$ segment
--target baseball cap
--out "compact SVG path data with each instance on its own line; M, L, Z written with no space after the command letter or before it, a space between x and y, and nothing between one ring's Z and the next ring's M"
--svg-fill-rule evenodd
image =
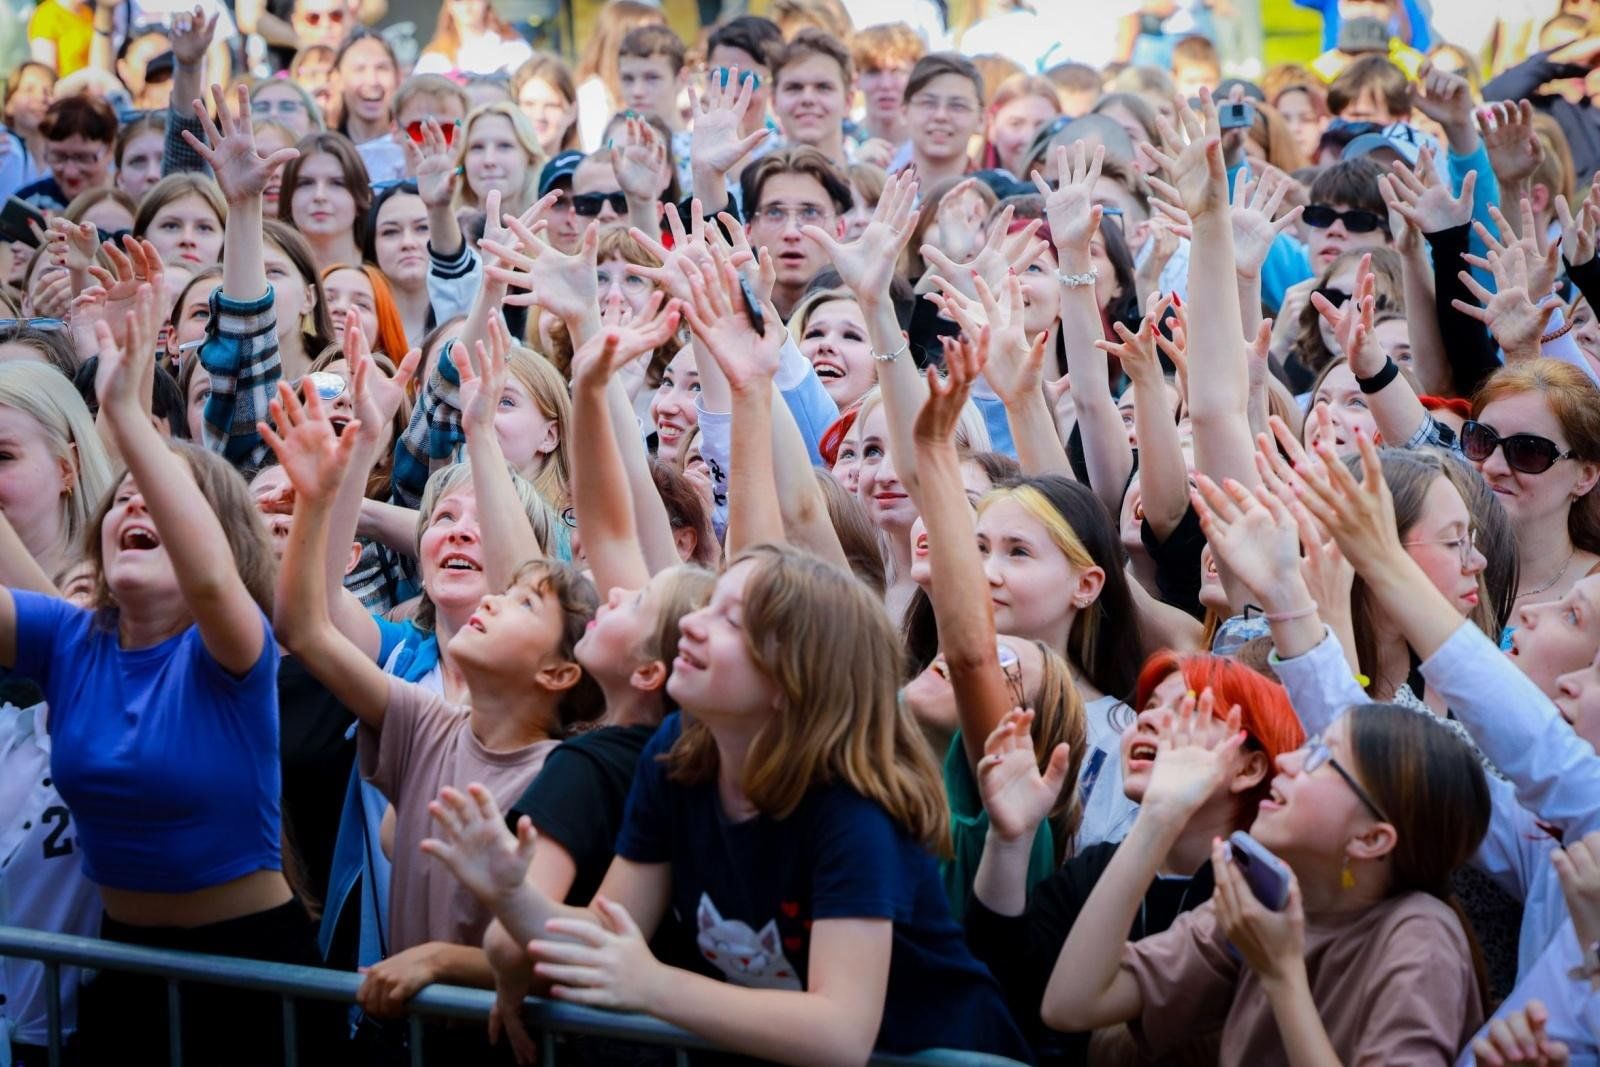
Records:
M542 198L560 183L564 181L569 184L576 169L585 157L581 151L569 150L560 153L550 159L541 170L538 187L538 196Z

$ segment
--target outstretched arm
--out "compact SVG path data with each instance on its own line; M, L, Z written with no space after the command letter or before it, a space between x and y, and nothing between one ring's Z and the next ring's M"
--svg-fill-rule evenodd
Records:
M369 654L340 632L329 611L328 543L335 498L357 449L359 423L348 424L342 436L336 435L313 389L304 407L288 386L280 383L278 396L271 405L274 426L262 422L260 433L278 457L295 490L294 517L278 576L278 637L333 694L367 726L381 731L387 706L390 679Z
M140 407L138 392L148 363L152 362L160 320L154 291L147 285L141 287L128 319L127 340L119 346L105 322L96 325L100 354L95 386L113 438L135 484L118 488L118 500L140 496L161 542L175 558L181 546L182 562L173 568L180 591L197 624L207 652L230 674L243 677L258 661L269 634L260 610L240 576L220 518L216 515L180 457L172 451Z

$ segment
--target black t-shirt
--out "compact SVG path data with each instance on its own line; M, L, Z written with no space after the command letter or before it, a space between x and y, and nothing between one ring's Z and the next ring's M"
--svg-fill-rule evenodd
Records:
M610 866L639 755L657 729L651 725L603 727L582 733L566 741L550 753L542 769L510 811L508 822L514 831L521 816L527 814L540 834L551 838L565 848L575 861L576 875L565 902L579 907L589 904Z
M1156 568L1157 591L1160 600L1199 619L1204 619L1205 610L1199 599L1202 582L1201 553L1207 543L1197 513L1191 504L1165 542L1159 542L1147 518L1141 521L1141 540Z
M1008 1013L993 977L973 958L952 918L934 857L900 828L879 805L843 785L814 786L790 816L779 821L762 816L734 823L725 818L714 781L692 786L671 782L657 756L667 752L680 734L680 716L670 715L640 756L616 854L639 864L671 864L671 902L661 924L677 936L656 938L662 962L750 988L802 990L807 986L811 924L829 919L889 919L894 929L887 988L876 1049L892 1054L938 1049L992 1053L1026 1061L1031 1058L1025 1040Z
M355 717L291 655L281 657L278 674L280 756L282 779L282 818L289 842L298 856L304 873L306 889L322 901L326 896L338 827L357 745L350 729Z
M966 937L975 955L989 966L1005 990L1014 1017L1022 1021L1042 1061L1075 1066L1088 1063L1088 1034L1062 1034L1045 1028L1040 1018L1044 990L1075 921L1117 850L1119 843L1099 843L1083 849L1033 888L1023 916L1002 916L988 909L974 894L966 915ZM1191 878L1157 878L1148 889L1128 935L1134 941L1167 930L1179 915L1210 899L1214 885L1209 861Z

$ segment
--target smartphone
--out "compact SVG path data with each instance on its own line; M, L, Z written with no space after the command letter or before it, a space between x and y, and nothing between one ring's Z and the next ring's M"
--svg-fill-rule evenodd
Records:
M47 220L42 213L19 198L13 196L8 198L0 212L0 239L22 243L36 249L42 243L38 234L47 228Z
M1264 906L1275 912L1282 911L1287 904L1291 877L1289 870L1283 862L1244 831L1236 831L1228 839L1229 858L1240 870L1255 896Z
M766 328L763 312L752 285L747 277L741 272L739 276L743 308L746 316L758 337L764 337Z
M1225 103L1219 106L1220 128L1224 130L1253 127L1256 117L1256 110L1253 104L1248 101L1234 103Z

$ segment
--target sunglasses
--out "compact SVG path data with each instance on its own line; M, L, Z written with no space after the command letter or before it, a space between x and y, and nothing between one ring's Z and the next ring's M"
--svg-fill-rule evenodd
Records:
M424 141L426 125L426 120L415 120L405 125L405 131L410 140L419 144ZM452 144L460 123L457 119L441 123L440 124L444 141L447 147Z
M626 195L620 191L613 193L586 193L570 197L571 205L576 214L583 217L595 217L599 215L604 205L609 203L615 213L620 216L627 214L628 208Z
M1553 441L1538 435L1521 433L1501 437L1495 430L1478 421L1466 421L1461 430L1461 445L1463 453L1474 463L1484 463L1498 448L1502 448L1505 462L1512 470L1526 474L1535 475L1547 472L1557 461L1573 458L1573 452L1561 450Z
M347 386L344 378L337 374L324 371L310 372L302 378L299 384L303 389L309 387L315 391L319 399L325 402L332 401L344 394Z
M7 330L21 328L29 328L40 331L52 332L66 329L65 321L59 318L49 317L33 317L31 318L0 318L0 330Z
M1320 735L1307 741L1304 751L1301 773L1307 775L1313 773L1325 764L1331 766L1341 777L1373 815L1381 822L1389 822L1381 808L1348 770L1344 768L1332 754Z
M325 13L321 12L305 12L301 16L307 24L314 27L319 25L325 17L331 25L341 25L345 20L347 15L344 11L336 9Z
M1343 222L1345 229L1351 233L1370 233L1385 225L1386 220L1374 212L1358 209L1341 212L1327 205L1317 204L1306 207L1301 218L1306 224L1317 229L1329 229L1336 221Z

